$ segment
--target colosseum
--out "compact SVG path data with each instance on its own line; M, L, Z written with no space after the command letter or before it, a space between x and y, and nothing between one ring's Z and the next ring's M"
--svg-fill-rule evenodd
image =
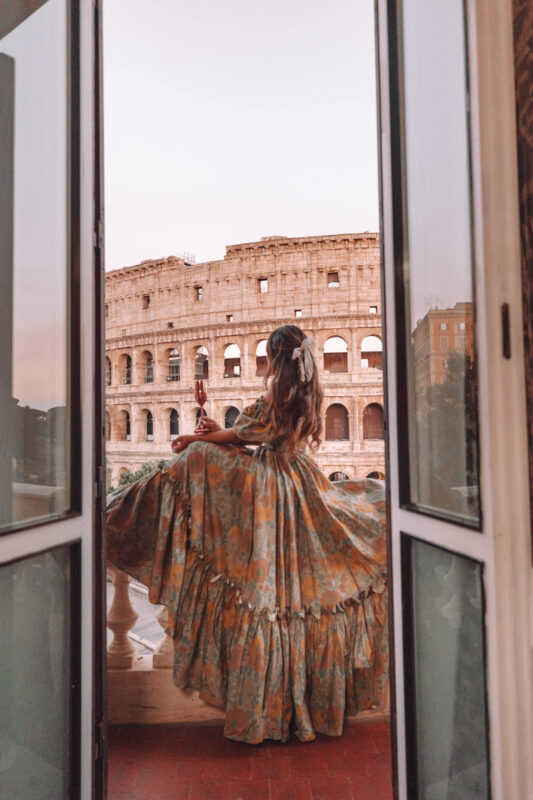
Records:
M379 234L365 233L292 238L273 236L255 242L228 246L223 260L194 264L191 259L170 256L111 271L106 274L106 427L108 482L116 486L122 471L138 469L143 463L170 457L170 441L179 433L193 432L199 412L192 387L195 377L206 378L208 415L229 427L241 410L263 392L267 335L280 324L295 323L314 338L325 398L323 442L317 456L318 465L332 479L384 475L382 354Z

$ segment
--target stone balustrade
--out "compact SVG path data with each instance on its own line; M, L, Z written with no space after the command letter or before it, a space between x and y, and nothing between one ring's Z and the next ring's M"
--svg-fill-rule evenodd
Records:
M173 641L165 631L168 611L165 607L154 608L154 615L164 631L152 654L140 654L137 644L131 640L130 633L139 617L130 600L131 578L123 572L110 565L107 571L113 582L113 599L107 615L107 625L114 635L107 649L108 683L108 720L111 724L192 722L223 718L223 712L208 705L199 699L197 692L184 692L175 686L172 675L173 661Z

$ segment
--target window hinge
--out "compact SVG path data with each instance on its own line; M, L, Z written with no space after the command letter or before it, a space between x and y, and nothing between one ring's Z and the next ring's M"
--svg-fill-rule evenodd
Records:
M95 500L103 497L105 493L105 472L103 467L99 466L96 470L96 477L94 490Z
M502 335L502 351L504 359L511 359L510 327L510 309L508 303L504 303L501 307Z
M94 248L102 250L104 243L104 234L103 223L102 219L99 219L96 224L96 228L93 234L93 244Z

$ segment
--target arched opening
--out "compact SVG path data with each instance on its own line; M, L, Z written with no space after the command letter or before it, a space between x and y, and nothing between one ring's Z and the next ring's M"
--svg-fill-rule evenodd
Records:
M106 356L105 361L105 386L111 386L112 382L112 366L110 358Z
M384 480L385 478L385 474L379 471L373 471L366 475L366 478L374 479L379 480Z
M256 350L256 376L260 377L265 375L267 370L267 339L262 339L258 344Z
M347 409L341 403L334 403L327 408L326 413L325 437L327 441L334 441L349 440L349 419Z
M195 374L194 376L195 380L204 380L209 378L209 362L208 351L205 346L201 346L196 349L195 362Z
M176 349L173 349L168 352L168 368L167 381L171 382L175 382L180 380L180 359L179 354Z
M241 355L239 346L235 344L229 344L224 351L224 378L228 378L239 377L241 373Z
M171 440L174 437L179 435L179 417L178 413L175 409L171 409L169 419L169 431Z
M130 355L124 354L120 358L119 363L119 367L123 385L124 384L132 384L132 360Z
M384 438L383 409L382 406L376 403L372 403L365 407L363 414L363 439L373 439L375 440Z
M382 369L382 340L377 336L371 335L364 338L361 345L361 367L368 367Z
M105 411L105 439L106 441L110 441L111 437L111 421L109 412Z
M204 408L204 412L202 415L202 409L198 408L197 407L194 411L196 425L198 425L200 421L201 416L206 416L206 413Z
M225 429L232 428L235 422L238 417L240 412L236 407L230 406L225 413Z
M334 373L346 373L348 370L348 346L343 338L335 336L327 339L324 345L324 370Z
M146 416L146 441L153 441L153 416L151 411L148 410L145 412Z
M154 371L153 356L150 351L144 351L142 355L141 370L142 383L152 383L154 380Z
M335 471L329 475L329 480L333 482L336 481L340 481L347 480L349 479L347 475L343 472L339 471Z
M131 428L130 415L128 411L123 410L120 411L118 416L117 435L117 440L127 441L131 441Z

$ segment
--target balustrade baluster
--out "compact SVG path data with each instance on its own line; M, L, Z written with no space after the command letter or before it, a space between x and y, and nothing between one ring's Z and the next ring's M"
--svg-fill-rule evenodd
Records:
M160 669L167 669L173 667L174 649L174 644L172 639L165 631L165 635L154 652L152 662L153 668ZM168 610L166 606L161 606L157 611L155 615L161 627L165 630L168 620Z
M107 648L107 661L109 669L130 669L138 657L138 649L128 637L128 633L134 625L138 617L137 613L131 605L129 597L129 585L131 580L130 576L113 566L109 566L108 570L113 575L114 594L112 604L107 614L107 626L113 633L113 639Z

